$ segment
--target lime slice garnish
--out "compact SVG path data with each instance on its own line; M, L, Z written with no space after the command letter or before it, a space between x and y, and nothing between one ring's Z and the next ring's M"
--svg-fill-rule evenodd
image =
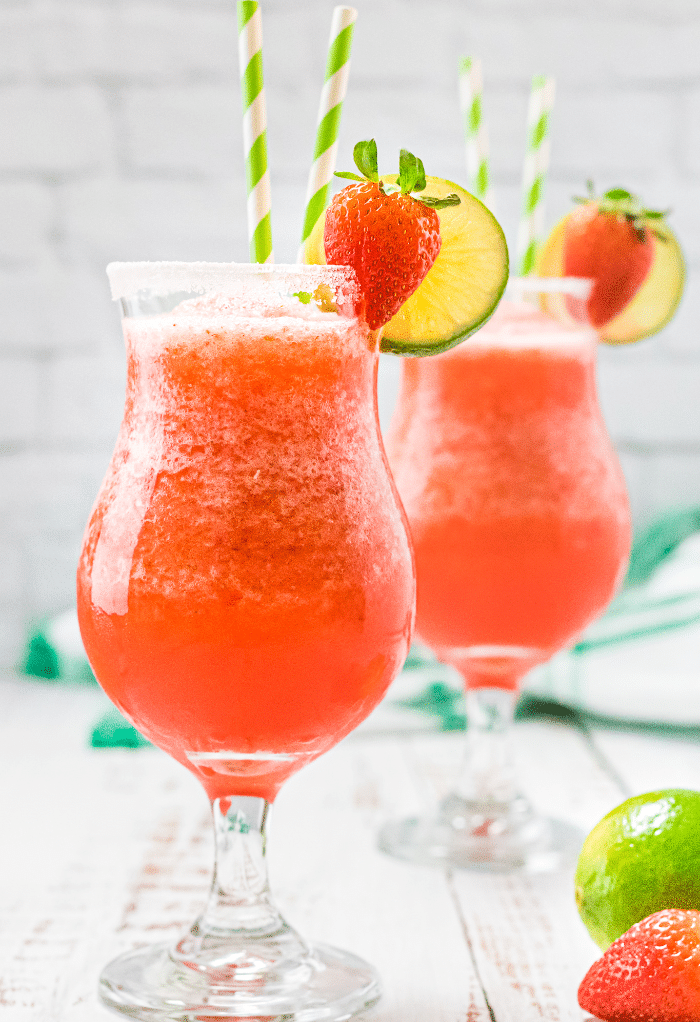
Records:
M676 236L665 221L655 220L648 225L660 236L655 238L654 260L648 274L640 288L629 303L611 320L596 330L601 341L614 345L632 343L643 339L660 331L673 317L683 294L686 274L684 257ZM554 228L544 244L537 258L536 275L543 277L559 277L563 275L563 252L566 223L570 214L566 215Z
M504 291L508 277L508 251L503 231L492 213L471 194L452 182L427 176L425 193L439 199L456 192L461 201L459 205L438 210L442 246L435 262L418 288L383 329L380 343L381 351L413 356L430 355L449 349L468 337L482 326L494 311ZM325 263L322 216L304 245L304 262ZM398 178L394 175L382 175L382 181L393 184Z

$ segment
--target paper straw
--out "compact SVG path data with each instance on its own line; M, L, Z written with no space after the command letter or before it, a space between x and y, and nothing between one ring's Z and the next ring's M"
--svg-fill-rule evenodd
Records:
M550 151L549 120L554 100L555 84L553 77L533 76L528 112L527 131L527 146L523 172L522 193L522 210L517 239L517 264L519 274L524 276L534 271L538 245L542 236L544 225L544 190L549 164Z
M464 127L468 181L474 195L493 211L494 207L494 198L490 178L488 134L483 114L483 83L481 62L478 58L463 57L460 62L459 81L459 93Z
M267 155L266 118L262 54L262 22L258 2L254 0L238 0L239 50L243 112L243 136L246 167L247 201L247 219L251 261L258 263L273 263L270 209L271 205L270 186Z
M336 6L333 12L324 84L320 99L313 162L309 175L299 261L303 261L304 244L327 206L330 185L335 169L342 104L346 94L350 67L350 57L354 26L357 16L357 10L348 6Z

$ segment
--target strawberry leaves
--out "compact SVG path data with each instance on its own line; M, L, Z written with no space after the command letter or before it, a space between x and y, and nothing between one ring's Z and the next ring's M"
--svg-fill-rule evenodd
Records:
M441 199L429 196L421 196L415 197L426 206L433 209L442 209L451 206L460 205L461 200L456 193L451 193Z
M405 149L401 149L399 161L399 177L398 182L402 194L409 194L414 191L423 191L426 186L426 179L423 164L421 160Z
M377 148L375 139L357 142L353 150L353 159L362 176L349 172L336 172L335 176L352 181L361 182L367 180L378 184L381 192L386 195L399 192L403 195L407 195L431 209L442 209L448 206L459 205L461 200L457 194L453 193L443 198L410 194L416 192L422 192L426 187L426 176L422 161L406 149L400 149L398 184L386 184L379 178Z
M366 180L379 183L377 149L375 139L357 142L353 150L353 159L362 177L352 172L336 172L335 176L346 179L360 182Z
M402 194L409 194L413 192L422 192L426 187L426 178L422 161L407 150L401 148L399 167L400 167L398 183ZM434 209L441 209L446 207L460 204L460 200L456 193L452 193L442 199L423 195L413 197L428 207Z
M362 174L368 179L375 182L379 182L378 169L377 147L374 138L367 141L362 141L356 144L353 151L353 155L356 165Z
M611 188L600 196L596 195L593 181L589 178L586 183L588 193L586 197L578 196L573 196L573 201L578 204L596 203L599 213L618 217L627 221L633 226L640 242L646 242L647 228L646 221L661 221L669 214L670 210L655 210L644 207L639 197L620 187ZM664 235L650 228L655 236L661 240L666 240Z

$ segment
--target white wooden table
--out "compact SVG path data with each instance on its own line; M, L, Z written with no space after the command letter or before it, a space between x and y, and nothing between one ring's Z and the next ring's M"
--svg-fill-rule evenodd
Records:
M386 989L382 1002L366 1017L381 1022L578 1022L587 1017L576 1005L577 985L598 953L577 916L570 873L545 876L498 876L416 867L389 859L375 849L375 835L383 819L432 804L444 792L461 753L463 735L384 729L395 720L381 713L286 784L275 806L270 827L270 868L273 891L289 920L307 936L354 950L378 966ZM95 993L98 973L106 960L134 945L175 936L199 911L208 886L212 854L208 805L196 780L158 750L90 750L85 737L106 704L98 690L0 678L0 1020L10 1022L104 1022L116 1017L101 1006ZM629 794L669 786L700 787L700 743L688 738L595 729L589 734L559 723L521 722L514 735L523 788L541 811L567 818L585 830Z

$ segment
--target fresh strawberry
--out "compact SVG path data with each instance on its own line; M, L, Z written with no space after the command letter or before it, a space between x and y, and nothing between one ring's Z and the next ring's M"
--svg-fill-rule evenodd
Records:
M590 180L588 186L589 198L575 198L582 205L568 216L564 238L563 267L565 276L587 277L594 281L587 305L587 318L593 327L601 327L612 319L629 303L641 286L653 263L655 242L654 230L647 222L662 219L665 212L644 209L637 198L622 188L609 189L602 197L596 197Z
M613 943L588 972L579 988L578 999L580 1007L606 1022L698 1022L700 1018L700 910L666 909L653 914L634 925Z
M356 144L354 151L355 162L363 176L344 172L337 175L355 181L334 196L326 212L324 232L324 249L327 263L353 266L365 299L365 316L370 329L377 329L387 323L422 282L440 251L441 241L437 209L461 202L456 194L443 199L433 199L426 196L412 197L410 193L423 191L427 185L422 162L406 150L401 150L398 185L386 184L379 179L376 143L370 140Z

